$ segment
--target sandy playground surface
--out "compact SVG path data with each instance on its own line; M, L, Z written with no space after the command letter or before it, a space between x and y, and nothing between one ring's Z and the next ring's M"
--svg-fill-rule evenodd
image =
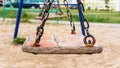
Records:
M28 53L22 52L21 47L21 45L17 46L15 46L12 44L14 28L15 25L11 22L3 22L1 23L0 24L0 68L120 68L120 27L108 26L91 26L90 31L96 37L98 44L100 44L103 48L103 52L99 54L91 54L93 55L85 54L42 54L36 55ZM54 33L61 34L70 33L70 29L69 25L63 25L49 24L45 26L45 33L52 34L56 34ZM40 24L32 24L22 23L20 24L19 35L17 36L22 37L26 37L31 34L34 34L36 29L36 27ZM79 26L76 26L77 30L76 32L79 34L81 34Z

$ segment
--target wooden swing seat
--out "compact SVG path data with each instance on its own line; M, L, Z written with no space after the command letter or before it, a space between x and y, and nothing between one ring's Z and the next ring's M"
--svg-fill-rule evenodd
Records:
M36 54L88 54L101 53L102 51L102 47L97 44L94 45L94 47L86 47L83 42L82 39L84 37L77 35L69 35L71 34L67 35L63 35L59 37L58 36L54 36L46 34L43 34L42 38L41 39L40 46L35 46L33 45L35 40L35 35L28 36L25 42L22 47L23 52L26 52Z

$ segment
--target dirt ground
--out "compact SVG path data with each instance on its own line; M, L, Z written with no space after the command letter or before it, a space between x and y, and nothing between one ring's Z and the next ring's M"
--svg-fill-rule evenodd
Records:
M21 47L21 45L16 46L12 44L13 39L14 29L15 25L11 22L4 22L0 23L0 68L120 68L120 32L120 27L108 26L95 26L95 25L90 27L90 32L96 37L97 41L97 43L103 47L103 52L99 54L91 54L93 55L85 54L42 54L36 55L28 53L22 52ZM45 33L51 34L66 34L70 33L70 29L69 25L63 25L51 24L47 24L45 27ZM33 24L21 23L20 26L19 32L18 36L21 37L26 37L31 34L34 34L36 29L36 27L40 24ZM81 35L80 28L79 26L76 26L77 29L76 32Z

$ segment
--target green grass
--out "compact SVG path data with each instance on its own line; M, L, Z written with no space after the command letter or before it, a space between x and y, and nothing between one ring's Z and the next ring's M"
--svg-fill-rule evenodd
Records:
M87 13L85 14L85 18L86 18L91 22L100 22L113 23L120 23L120 12L109 12L105 11L107 12L102 13L104 12L100 13Z
M109 23L120 23L120 12L104 11L95 11L91 10L93 11L85 11L85 13L84 14L86 19L90 22L96 22ZM73 13L73 20L75 21L79 21L79 18L77 10L74 9L70 11ZM66 18L62 18L64 19L60 19L63 20L69 20Z
M6 10L6 15L4 15L8 18L16 18L17 16L17 10ZM23 19L32 19L37 15L33 14L30 14L30 12L23 11L21 17ZM3 10L4 9L0 8L0 17L3 17Z
M120 23L120 12L105 11L97 11L91 10L89 11L85 11L85 18L88 19L89 22L102 22L105 23L103 22L108 23ZM40 13L34 12L27 12L23 11L22 14L21 19L22 17L22 21L29 22L30 19L35 19L35 17ZM8 18L16 18L17 14L17 11L15 10L12 11L8 10L5 12L7 13L6 16ZM73 15L73 20L75 21L79 21L78 10L76 9L71 9L71 11ZM62 20L68 21L70 20L66 17L64 18L59 19ZM0 8L0 14L1 12L0 17L4 16L2 14L2 8ZM66 9L62 9L62 10L64 13L65 15L66 13ZM56 20L54 19L49 19L52 20Z
M23 44L25 40L25 38L17 38L13 40L13 44L18 45L19 44Z

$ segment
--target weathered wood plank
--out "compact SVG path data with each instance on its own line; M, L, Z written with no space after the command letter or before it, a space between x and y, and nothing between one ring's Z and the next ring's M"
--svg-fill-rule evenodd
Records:
M79 47L73 47L75 48L71 47L51 47L53 48L49 47L43 47L39 48L37 47L32 47L24 45L23 47L22 45L22 49L25 53L26 52L37 54L88 54L101 53L102 51L102 47L98 46L92 47L87 47L83 46Z
M83 38L78 35L72 36L74 35L70 36L72 35L63 36L58 38L57 36L55 37L48 35L43 35L43 38L41 40L41 46L38 47L34 46L30 45L32 44L28 44L28 42L34 42L35 37L31 36L28 37L22 47L22 49L25 53L26 52L37 54L88 54L101 53L103 49L102 48L102 47L96 44L94 47L86 47L82 42L81 40L80 42L80 38L81 39ZM79 37L79 40L78 39Z

